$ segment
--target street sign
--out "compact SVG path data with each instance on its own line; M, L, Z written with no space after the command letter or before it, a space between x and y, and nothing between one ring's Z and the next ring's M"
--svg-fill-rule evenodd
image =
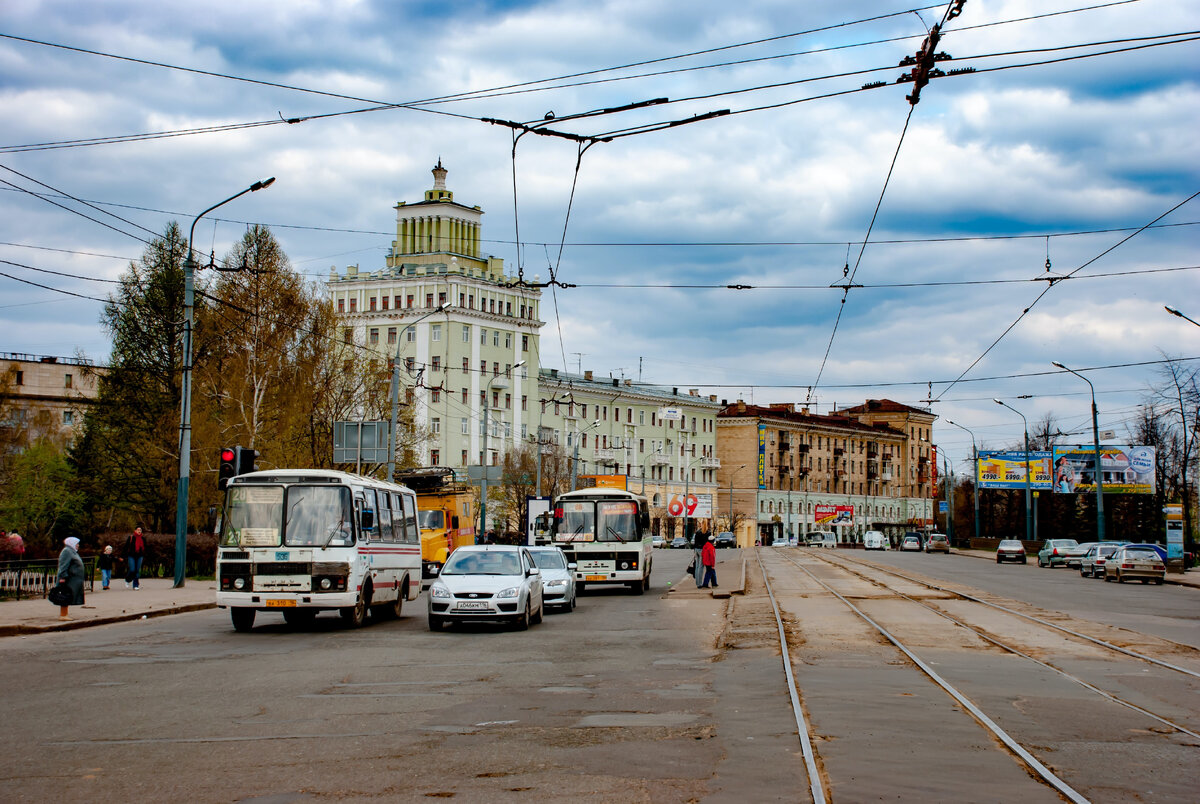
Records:
M672 421L682 420L683 416L682 409L671 407L659 408L659 418L663 420Z
M386 463L388 459L388 435L390 428L390 421L335 421L333 433L333 464Z

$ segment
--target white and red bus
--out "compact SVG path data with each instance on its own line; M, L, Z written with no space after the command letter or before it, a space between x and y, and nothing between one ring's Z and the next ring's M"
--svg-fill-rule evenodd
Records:
M258 611L279 611L289 624L306 624L321 610L337 610L351 627L362 626L369 610L373 617L399 617L404 600L415 600L421 591L421 545L415 494L405 486L337 471L310 469L280 469L243 474L229 480L221 525L217 561L217 606L229 609L235 630L250 631Z
M653 556L648 505L645 497L625 490L606 488L589 488L563 494L554 501L551 542L563 550L569 563L574 565L577 588L581 590L594 583L627 585L636 595L649 590Z

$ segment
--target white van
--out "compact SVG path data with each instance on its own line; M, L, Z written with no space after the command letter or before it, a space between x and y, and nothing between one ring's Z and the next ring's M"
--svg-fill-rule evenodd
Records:
M889 547L889 542L887 537L883 532L871 530L864 533L863 543L865 550L887 550Z
M817 547L836 548L838 543L838 539L835 533L828 531L816 531L810 532L806 535L806 545L812 547Z

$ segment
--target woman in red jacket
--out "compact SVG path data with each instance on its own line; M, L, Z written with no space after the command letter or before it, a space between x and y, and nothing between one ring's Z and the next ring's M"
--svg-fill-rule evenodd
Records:
M704 576L700 588L718 587L715 573L716 553L714 542L715 537L710 534L707 541L703 546L701 552L701 560L704 570Z

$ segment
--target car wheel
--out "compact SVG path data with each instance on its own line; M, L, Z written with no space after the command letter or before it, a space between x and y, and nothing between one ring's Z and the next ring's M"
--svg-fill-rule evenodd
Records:
M1026 558L1022 557L1020 561L1023 565L1027 563L1027 562Z
M530 603L527 601L524 611L514 619L513 626L514 629L520 631L524 631L528 630L530 623Z
M569 604L565 608L566 612L574 611L576 607L576 595L573 591Z
M360 628L365 624L367 613L370 607L369 597L370 593L369 587L365 587L360 593L354 606L342 608L339 612L345 624L351 628Z
M995 560L996 563L999 564L1001 563L1001 560L998 556Z
M1116 575L1116 580L1119 584L1123 584L1125 580L1125 578L1118 572Z
M1107 572L1106 571L1102 579L1106 582L1110 582L1111 581L1111 577L1109 576Z
M1156 578L1155 580L1155 584L1158 585L1163 585L1165 579L1161 578Z
M531 619L531 624L540 624L544 618L545 608L544 603L540 606L536 614Z
M242 633L248 632L252 629L256 614L256 610L252 608L238 607L234 607L230 609L231 620L235 631Z
M432 631L437 632L442 630L445 623L444 619L437 615L430 613L428 617L428 622L429 630Z
M1144 578L1140 581L1144 584L1142 585L1146 585L1148 584L1150 579L1146 578Z

